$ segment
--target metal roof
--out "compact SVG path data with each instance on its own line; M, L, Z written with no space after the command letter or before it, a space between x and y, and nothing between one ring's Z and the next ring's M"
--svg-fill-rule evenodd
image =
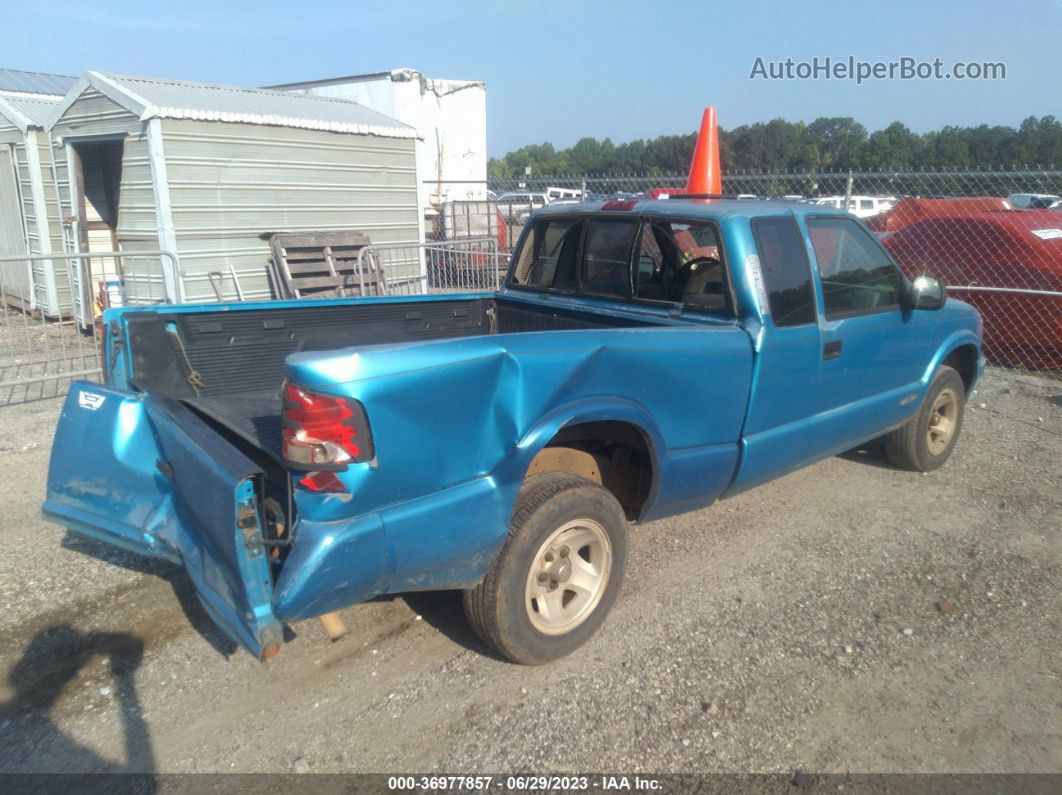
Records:
M5 91L32 94L38 94L62 96L77 82L77 78L69 76L0 68L0 91Z
M268 89L291 91L297 89L311 88L345 84L355 82L363 82L386 78L394 82L406 82L416 80L423 80L429 83L443 83L456 84L469 87L486 86L483 81L431 78L426 77L423 73L413 67L402 67L385 71L281 84L264 86Z
M88 70L64 99L55 116L59 119L84 90L91 87L145 120L152 118L190 119L291 127L402 138L415 138L414 128L357 103L347 100L267 90L167 80L107 75Z
M50 125L53 116L60 103L60 97L50 98L21 96L0 94L0 114L8 119L24 133L30 128L47 129Z

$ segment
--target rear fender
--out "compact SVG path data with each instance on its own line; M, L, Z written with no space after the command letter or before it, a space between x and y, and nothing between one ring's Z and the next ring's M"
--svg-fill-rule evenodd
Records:
M652 461L653 479L645 507L647 511L655 499L659 484L661 465L661 451L665 450L662 433L652 415L640 404L621 398L609 396L605 397L580 399L556 408L539 421L518 443L514 449L495 470L496 479L501 487L508 487L511 492L506 498L506 504L515 504L516 493L536 455L564 428L584 423L606 421L627 423L638 429L643 436Z

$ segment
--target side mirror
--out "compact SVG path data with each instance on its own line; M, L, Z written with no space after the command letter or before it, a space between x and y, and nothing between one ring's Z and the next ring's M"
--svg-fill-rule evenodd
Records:
M944 306L947 297L944 284L936 278L926 275L922 275L915 278L912 283L910 293L910 305L912 309L921 309L936 310Z

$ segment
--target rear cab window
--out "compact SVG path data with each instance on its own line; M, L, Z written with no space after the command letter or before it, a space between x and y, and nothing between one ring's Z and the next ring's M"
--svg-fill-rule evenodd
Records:
M588 221L582 265L581 286L584 293L627 299L632 296L632 279L631 256L639 225L638 219L618 220L603 218L594 218Z
M722 246L717 226L711 222L645 217L583 216L538 219L528 232L515 259L509 284L530 289L571 293L629 301L676 304L698 311L734 314L731 288L722 258Z
M682 304L686 307L702 311L732 313L732 301L721 254L722 247L717 229L713 224L671 220L646 219L642 227L635 272L635 297L639 299Z
M582 218L556 218L536 222L526 237L516 260L511 277L512 284L539 290L558 290L566 292L574 292L576 285L576 269L582 225Z

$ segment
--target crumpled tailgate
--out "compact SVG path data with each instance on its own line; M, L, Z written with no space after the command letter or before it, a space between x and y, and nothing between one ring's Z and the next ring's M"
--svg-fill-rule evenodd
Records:
M269 656L282 640L281 628L272 611L272 576L262 540L261 469L180 402L161 396L127 392L88 382L76 382L71 386L54 439L44 511L49 519L97 539L146 554L182 562L205 608L221 629L257 656Z

